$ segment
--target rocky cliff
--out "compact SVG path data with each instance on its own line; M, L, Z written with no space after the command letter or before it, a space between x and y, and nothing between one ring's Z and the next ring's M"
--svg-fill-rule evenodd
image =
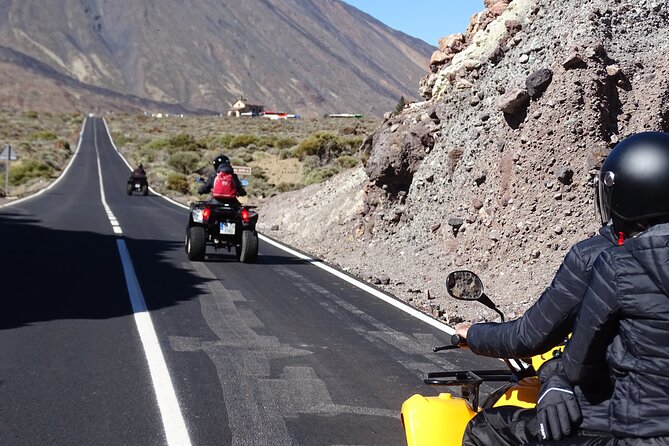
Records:
M513 317L525 310L547 285L570 245L596 232L598 225L593 202L592 179L606 154L623 137L642 130L669 130L669 52L669 5L659 0L612 1L486 0L486 10L474 17L466 33L445 37L431 58L430 72L416 87L426 99L387 119L364 144L369 156L365 169L333 180L315 202L309 200L313 190L299 191L266 203L263 219L270 233L313 252L447 321L494 316L470 305L458 304L445 297L444 278L449 271L466 267L482 275L490 296L501 302L504 310ZM327 204L327 218L310 230L293 223L286 216L300 220L301 213L316 214ZM341 196L355 197L354 204Z

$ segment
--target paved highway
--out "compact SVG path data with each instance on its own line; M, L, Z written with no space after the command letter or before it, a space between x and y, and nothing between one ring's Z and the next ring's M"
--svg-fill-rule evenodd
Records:
M114 148L102 118L86 119L78 150L69 169L52 188L33 198L0 209L0 445L77 444L116 445L393 445L405 443L398 413L403 400L415 393L435 394L421 382L426 372L443 369L499 367L497 361L485 362L463 351L431 354L431 347L446 343L448 334L336 276L261 239L257 264L242 264L226 253L211 254L205 262L190 262L182 249L188 211L154 194L128 196L124 188L130 170Z

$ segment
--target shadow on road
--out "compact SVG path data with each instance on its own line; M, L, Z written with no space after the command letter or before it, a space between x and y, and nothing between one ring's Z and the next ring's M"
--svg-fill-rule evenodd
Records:
M0 330L28 325L43 321L74 319L105 319L128 315L132 312L115 236L83 231L45 228L39 220L19 214L4 212L0 216ZM125 238L136 270L142 269L142 274L137 274L149 309L153 310L174 305L181 301L190 300L198 296L198 288L206 281L186 269L175 266L187 261L181 242L152 240L140 240Z

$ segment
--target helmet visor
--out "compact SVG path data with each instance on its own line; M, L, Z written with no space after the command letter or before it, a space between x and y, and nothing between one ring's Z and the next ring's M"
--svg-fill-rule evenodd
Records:
M615 176L613 172L607 171L606 172L602 172L594 179L595 185L595 201L602 225L608 224L612 218L612 212L611 208L612 204L612 195L614 180Z

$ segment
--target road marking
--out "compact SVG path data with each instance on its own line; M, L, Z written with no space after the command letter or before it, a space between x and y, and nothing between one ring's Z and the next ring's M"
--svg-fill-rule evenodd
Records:
M449 334L454 334L455 330L451 327L410 306L383 292L364 283L359 280L340 271L322 262L283 245L276 241L260 234L259 237L264 241L285 251L294 256L306 261L315 266L370 294L404 312L436 328Z
M136 324L144 350L148 364L167 440L168 445L191 445L188 432L173 385L155 330L133 267L131 258L124 240L117 237L117 244L123 267L124 273Z
M173 446L189 446L191 443L185 421L182 414L173 384L148 310L125 242L122 237L117 237L117 245L123 268L126 283L135 321L145 353L168 445ZM94 141L99 177L101 200L115 234L122 235L123 231L106 200L104 189L100 158L97 142L97 133L95 125L93 125Z
M259 238L264 241L333 275L338 277L357 288L381 300L447 334L455 334L455 329L439 321L390 295L385 293L318 260L314 259L264 235L259 233ZM184 209L189 209L189 207L155 191L151 190L154 194ZM111 142L118 154L129 167L131 167L117 148L114 143L105 120L103 119L104 124Z

